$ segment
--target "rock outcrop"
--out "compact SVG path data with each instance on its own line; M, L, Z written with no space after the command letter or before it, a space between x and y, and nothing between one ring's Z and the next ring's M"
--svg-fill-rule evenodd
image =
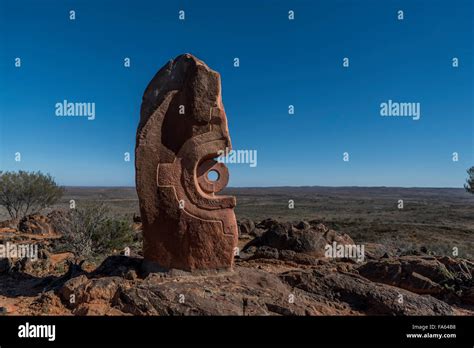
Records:
M56 231L54 231L49 218L40 214L31 214L21 219L19 222L18 228L21 232L29 234L34 234L45 235L52 234Z
M359 275L349 265L340 265L336 262L322 262L316 266L302 267L294 263L267 260L238 262L234 271L225 271L196 274L180 271L172 271L143 274L139 259L128 260L124 257L109 257L99 268L100 270L87 274L79 274L41 296L50 300L56 297L60 298L61 305L75 315L451 315L456 314L456 310L448 304L431 296L421 295L389 285L373 282ZM122 264L123 272L116 272L112 266ZM43 303L45 299L39 299L35 302Z
M474 264L470 261L446 257L424 256L401 256L376 260L372 260L362 265L358 269L358 273L372 281L392 285L419 294L428 294L438 298L445 299L449 302L455 301L455 299L468 298L473 285Z
M35 235L42 236L55 235L59 235L59 228L58 224L64 217L64 213L60 211L55 210L46 215L47 216L37 213L31 214L19 219L14 219L2 221L0 223L0 233L13 233Z
M35 315L53 314L70 315L301 315L474 315L473 262L465 259L436 256L426 254L397 256L392 250L383 254L372 251L372 256L361 263L345 258L333 258L320 256L320 242L315 243L314 232L326 242L354 243L348 235L331 230L316 222L281 223L273 219L254 224L261 232L240 255L236 255L233 270L192 270L173 269L150 272L147 261L138 256L108 256L98 267L86 268L83 262L73 262L74 255L67 253L51 254L43 244L38 261L21 259L14 261L3 259L0 263L0 302L6 314Z
M335 243L342 245L355 245L354 241L347 234L339 233L326 227L322 224L316 224L312 225L307 222L301 222L295 225L288 223L280 223L274 220L265 220L256 225L261 229L266 229L260 235L244 246L243 252L248 254L258 252L262 253L274 252L273 258L277 258L277 251L282 250L307 254L316 257L324 257L326 245Z

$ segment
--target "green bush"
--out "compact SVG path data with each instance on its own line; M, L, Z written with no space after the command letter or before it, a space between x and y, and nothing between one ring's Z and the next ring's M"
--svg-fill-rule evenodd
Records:
M5 207L11 217L15 219L21 218L29 214L38 212L43 209L56 203L62 196L64 192L63 188L58 186L50 175L39 172L28 172L24 171L14 172L4 172L0 171L0 205Z
M120 219L108 218L100 225L97 231L93 236L96 252L101 253L106 253L115 250L122 250L128 246L130 247L133 242L133 233L130 222Z
M114 250L123 250L126 246L130 247L133 242L134 233L130 222L125 219L111 217L107 208L104 204L91 203L93 204L86 204L70 211L64 220L60 228L65 243L64 248L72 252L78 257L88 258L94 256L111 253Z

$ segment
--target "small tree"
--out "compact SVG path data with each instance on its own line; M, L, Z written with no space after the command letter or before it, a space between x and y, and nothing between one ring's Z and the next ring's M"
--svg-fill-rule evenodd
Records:
M50 175L39 172L28 172L24 171L14 172L0 172L0 205L4 207L12 218L16 219L21 218L29 214L38 212L45 208L54 204L61 198L64 192L63 188L58 186Z
M467 182L464 186L466 190L467 191L473 194L474 194L474 166L467 170L469 177L466 181Z

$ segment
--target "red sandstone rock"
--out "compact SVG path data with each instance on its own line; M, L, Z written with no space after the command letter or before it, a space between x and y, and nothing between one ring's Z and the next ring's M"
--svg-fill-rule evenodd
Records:
M21 219L19 223L18 228L22 233L33 234L46 235L50 235L55 233L51 225L50 220L48 217L38 214L31 214Z
M170 61L156 74L144 92L136 142L136 185L139 198L144 238L144 256L146 260L155 262L163 267L189 270L231 268L233 264L233 251L237 244L238 230L233 209L236 203L234 197L215 195L226 186L229 174L225 165L214 160L220 150L230 149L231 145L221 93L220 76L203 62L189 54L184 54ZM215 181L210 181L207 176L210 171L216 171L220 177Z

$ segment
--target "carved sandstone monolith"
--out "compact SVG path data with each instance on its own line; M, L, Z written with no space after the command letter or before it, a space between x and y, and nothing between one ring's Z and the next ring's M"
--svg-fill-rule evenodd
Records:
M143 248L145 259L162 267L188 270L205 269L228 269L232 267L234 251L238 236L236 219L233 209L236 203L235 197L215 195L228 184L228 171L224 164L215 161L219 151L231 148L226 116L221 97L220 75L211 69L203 62L189 54L183 54L170 61L155 75L144 92L135 148L136 183L143 226L144 239ZM219 175L215 181L210 180L207 174L212 171Z

